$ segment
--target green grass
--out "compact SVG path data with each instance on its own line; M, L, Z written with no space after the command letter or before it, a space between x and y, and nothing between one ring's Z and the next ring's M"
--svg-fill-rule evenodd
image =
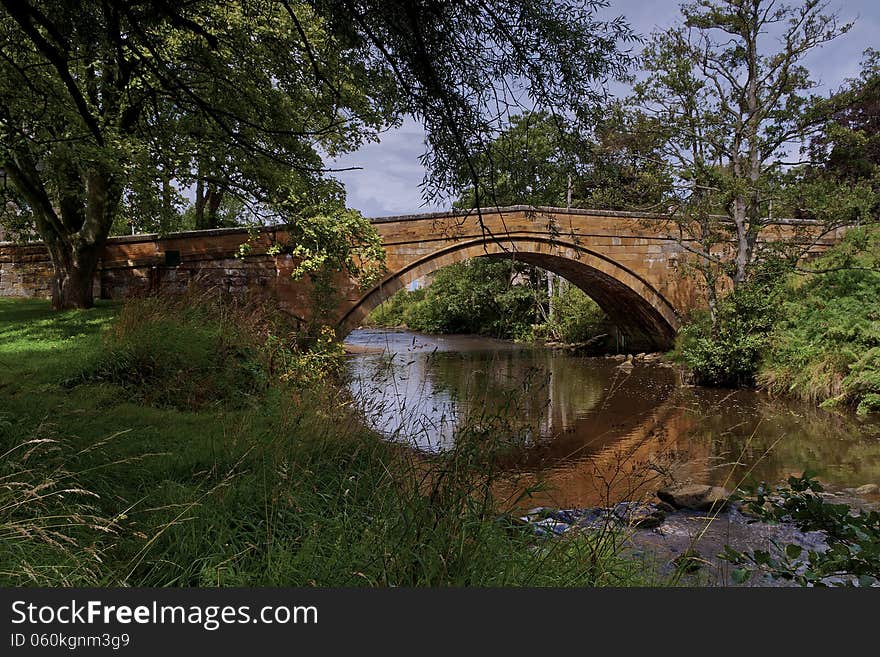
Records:
M325 368L327 359L276 347L279 337L249 309L185 311L146 300L125 306L101 304L93 310L52 313L46 301L0 299L0 585L252 586L453 585L619 585L652 583L641 563L622 559L615 541L589 537L541 542L497 509L489 492L493 476L491 447L463 440L459 449L440 460L425 462L389 446L362 426L347 397L330 380L319 384L308 368ZM229 359L267 382L257 390L247 375L238 396L233 378L225 381L221 399L208 402L190 393L212 374L228 374ZM157 369L154 376L133 376L143 362L127 358L134 344L155 362L178 362L185 372ZM166 385L186 403L149 391ZM180 352L189 356L181 361L167 360Z
M814 269L825 273L792 277L787 283L779 319L772 333L758 373L758 382L772 392L792 395L820 403L827 407L837 406L855 408L859 414L880 413L880 230L875 228L850 230L845 239L811 265Z

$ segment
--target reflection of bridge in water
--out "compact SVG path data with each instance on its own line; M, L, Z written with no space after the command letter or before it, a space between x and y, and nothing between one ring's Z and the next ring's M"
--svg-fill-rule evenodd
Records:
M474 432L477 440L509 441L509 454L500 465L503 471L495 490L500 499L515 499L526 489L541 483L541 489L521 501L520 506L583 507L653 494L665 477L737 487L744 479L753 483L778 481L809 468L831 483L852 486L880 480L879 424L853 420L794 400L773 399L750 390L722 390L680 387L675 369L637 363L630 372L609 359L579 357L549 350L525 350L511 343L470 336L428 336L398 331L360 330L351 334L349 343L363 349L385 349L385 353L359 353L348 362L356 397L372 425L395 440L431 451L451 447L459 428Z
M351 334L354 345L380 347L385 340L386 353L363 353L349 361L349 384L370 425L392 439L431 452L448 449L461 434L475 434L478 440L507 441L503 448L513 447L501 465L507 473L496 492L514 497L541 479L548 489L526 503L560 506L629 498L657 480L684 438L686 421L676 400L677 372L652 365L623 369L607 359L580 358L544 349L526 350L507 343L470 336L423 336L410 333L365 330ZM694 450L689 445L689 462L694 463Z

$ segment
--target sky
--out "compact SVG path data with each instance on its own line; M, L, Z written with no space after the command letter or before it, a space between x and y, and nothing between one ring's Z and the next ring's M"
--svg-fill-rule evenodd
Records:
M356 167L360 169L335 174L346 186L349 206L359 210L369 217L447 210L450 203L426 204L422 197L421 183L425 172L418 159L425 149L423 128L415 121L408 118L401 127L384 133L380 142L366 145L358 151L339 158L331 166L341 168ZM825 92L836 89L845 79L857 76L862 53L868 46L880 50L880 0L830 0L828 10L837 12L843 22L855 21L853 28L846 34L808 55L803 62L820 86L818 91ZM665 29L677 22L679 0L610 0L611 6L601 12L609 18L619 15L625 16L636 33L647 36L653 31ZM610 88L613 94L625 94L626 88L616 84Z

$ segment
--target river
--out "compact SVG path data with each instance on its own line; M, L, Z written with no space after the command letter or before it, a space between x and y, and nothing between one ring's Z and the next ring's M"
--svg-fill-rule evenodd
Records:
M393 330L360 329L351 333L345 343L352 353L347 362L348 385L368 424L391 440L404 443L429 456L452 448L464 435L507 441L516 447L504 465L506 473L496 492L518 506L586 507L642 497L670 480L720 484L730 489L763 481L774 483L809 469L833 490L880 482L880 422L860 419L851 414L832 413L803 402L777 398L751 390L720 390L683 386L679 370L662 362L634 362L634 367L622 366L619 360L586 357L474 336L433 336Z

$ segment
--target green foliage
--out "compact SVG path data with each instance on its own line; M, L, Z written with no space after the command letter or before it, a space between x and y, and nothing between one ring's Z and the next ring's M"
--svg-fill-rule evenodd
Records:
M373 310L364 320L364 326L371 326L391 328L409 327L410 315L413 308L424 301L428 288L423 287L412 290L401 290Z
M523 204L538 206L560 206L565 205L570 176L575 176L578 168L576 143L577 139L561 117L553 116L547 112L534 112L512 117L510 125L487 146L486 153L480 156L477 166L481 186L474 188L471 169L463 168L460 174L460 186L465 188L455 206L464 208L491 205L503 206ZM483 196L478 199L475 190L479 190Z
M869 48L864 53L859 78L849 79L842 89L820 104L817 109L824 113L830 113L830 120L824 131L810 141L811 160L820 163L821 172L843 180L863 180L875 177L880 166L880 69L880 51Z
M363 287L368 287L379 279L384 271L385 251L380 237L371 222L359 212L340 206L333 210L322 208L315 212L292 218L288 226L290 234L290 243L276 245L281 251L290 253L299 261L291 275L298 276L309 274L344 271L358 279Z
M607 331L607 317L595 301L579 288L565 281L560 281L559 287L554 295L552 316L543 324L544 330L553 339L567 343L576 343L583 342Z
M697 313L681 330L677 339L675 351L676 358L687 365L692 371L696 382L701 385L732 387L753 384L762 355L770 342L770 335L778 309L776 278L757 278L746 285L742 285L721 299L715 311L715 323L708 312Z
M822 273L800 275L790 280L782 297L779 318L761 368L759 382L773 392L791 394L829 405L848 405L863 413L880 411L880 294L880 230L871 229L851 229L843 242L809 265L811 269Z
M476 168L482 186L474 188L471 168L462 168L457 186L462 191L455 206L469 209L479 204L504 206L521 204L562 207L567 204L570 189L572 206L613 210L651 207L660 202L663 190L671 184L656 154L657 143L653 133L647 130L638 130L629 123L634 119L617 102L604 109L601 117L597 118L589 137L570 122L546 112L534 112L512 117L510 125L488 144L486 152L477 159ZM476 198L475 189L480 189L481 197Z
M537 298L531 281L519 282L515 280L518 276L533 275L534 271L514 261L477 258L464 262L451 265L438 271L424 293L419 293L403 314L402 323L414 330L432 333L454 333L477 334L501 338L513 338L526 334L535 317Z
M103 243L112 229L126 233L137 230L168 232L181 224L182 188L196 188L192 217L196 228L215 228L225 221L223 203L235 196L263 223L301 216L340 218L335 206L345 195L323 160L354 151L409 115L421 118L427 130L426 193L446 192L460 167L473 159L508 114L502 107L512 80L522 84L536 104L582 116L601 95L593 85L609 76L622 74L629 57L617 51L617 41L632 37L624 20L600 21L595 16L600 3L583 4L514 2L407 3L289 2L119 4L89 0L74 4L60 0L22 0L0 8L0 162L19 197L14 222L31 221L49 248L55 272L55 308L93 306L89 284ZM306 259L317 252L305 234ZM485 109L493 100L498 111L491 116Z
M273 242L266 251L271 255L288 254L294 256L296 263L291 272L291 277L298 278L309 275L316 284L316 306L332 306L333 285L332 278L335 273L344 272L358 281L363 288L367 288L376 282L385 271L385 251L380 237L372 223L359 212L345 207L340 203L329 203L297 215L288 215L289 221L283 226L290 236L286 240ZM246 242L240 244L236 256L242 258L252 253L252 242L264 237L258 225L251 224L248 229L249 234ZM326 308L318 307L319 315Z
M68 385L104 383L123 387L130 397L147 405L197 411L209 406L240 406L263 398L269 389L283 382L309 386L338 371L342 352L326 329L309 348L301 348L277 311L271 311L264 305L212 298L205 295L174 299L153 297L131 301L122 308L116 321L104 334L104 347L100 354L77 375L67 380Z
M80 483L81 476L75 471L82 462L82 454L65 443L49 423L40 423L33 434L24 438L14 435L14 425L8 416L0 415L0 537L0 579L5 585L70 586L96 586L100 581L100 570L104 547L115 538L119 519L103 517L97 507L97 495Z
M793 581L803 586L849 585L872 586L880 579L880 512L874 510L854 512L848 505L828 503L821 495L823 487L809 472L799 477L789 477L787 485L770 492L763 485L746 503L747 509L764 520L774 522L794 522L802 531L822 531L827 543L827 549L806 551L799 544L775 545L775 553L761 549L744 554L727 546L721 557L742 567L738 572L738 579L745 582L752 567L764 571L776 578Z
M532 341L555 340L570 343L583 342L607 330L606 316L596 303L580 289L561 279L554 288L552 317L549 311L546 273L534 267L515 262L479 258L442 268L432 279L429 286L411 291L402 290L374 310L365 320L366 326L403 327L430 333L470 333L500 338Z

